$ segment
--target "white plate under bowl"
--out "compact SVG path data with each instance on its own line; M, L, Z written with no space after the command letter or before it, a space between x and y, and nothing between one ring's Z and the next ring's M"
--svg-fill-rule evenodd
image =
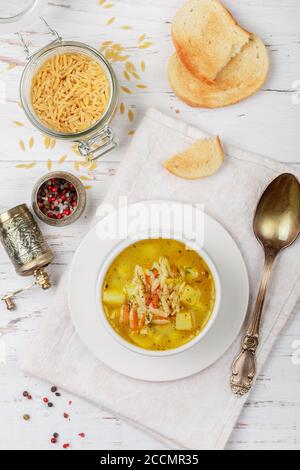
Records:
M220 358L232 344L239 333L244 322L247 311L249 299L249 282L246 267L242 256L234 240L221 225L205 213L203 220L204 240L204 248L216 265L219 273L222 289L222 304L217 319L208 333L197 345L179 354L173 356L155 357L146 356L132 351L119 344L107 330L100 318L100 314L96 296L102 293L96 293L101 266L120 240L103 240L98 237L96 226L89 232L77 250L70 269L68 285L68 300L72 318L75 328L81 339L89 350L106 365L116 371L132 378L146 381L163 382L181 379L191 376L207 368ZM100 223L107 224L107 220L103 219ZM111 220L118 220L110 215Z

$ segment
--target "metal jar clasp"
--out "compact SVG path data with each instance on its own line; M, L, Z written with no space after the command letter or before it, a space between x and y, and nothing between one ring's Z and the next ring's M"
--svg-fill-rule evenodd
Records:
M93 161L98 159L114 149L117 145L114 134L113 130L109 127L105 127L105 128L88 140L84 141L78 141L78 148L81 155L89 161Z
M59 33L50 26L46 20L42 17L40 17L41 20L45 25L50 33L54 38L55 39L45 46L47 47L62 41L62 38ZM33 57L32 56L34 55L41 50L41 49L33 54L32 55L30 51L29 46L21 32L16 33L20 39L23 46L24 52L28 61L29 60Z

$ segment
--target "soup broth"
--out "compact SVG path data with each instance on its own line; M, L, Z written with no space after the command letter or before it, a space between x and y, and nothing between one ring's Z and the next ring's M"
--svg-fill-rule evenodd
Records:
M114 261L107 272L102 289L102 300L106 317L114 331L129 343L144 349L156 351L164 351L181 347L198 336L205 327L211 316L215 305L215 283L211 272L207 264L197 252L188 248L181 242L175 240L161 239L151 239L135 243L123 251Z

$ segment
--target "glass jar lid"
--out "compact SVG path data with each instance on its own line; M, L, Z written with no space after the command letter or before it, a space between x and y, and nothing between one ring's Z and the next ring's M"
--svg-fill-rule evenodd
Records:
M16 1L8 0L1 0L0 5L0 34L7 34L20 32L28 27L37 20L42 13L46 6L47 0L20 0Z

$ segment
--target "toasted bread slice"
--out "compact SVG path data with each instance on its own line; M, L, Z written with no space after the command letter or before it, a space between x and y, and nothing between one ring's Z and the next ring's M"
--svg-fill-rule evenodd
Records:
M212 175L218 171L222 165L224 160L224 153L220 139L217 137L213 139L199 140L187 150L172 157L165 162L164 166L168 171L177 176L186 179L192 180L204 178Z
M241 53L237 56L222 70L214 84L209 84L202 80L196 78L186 69L176 53L171 57L168 68L169 81L176 95L185 102L191 106L195 107L214 108L227 106L238 102L248 97L253 94L261 88L267 78L269 67L269 60L266 48L260 39L256 36L252 36L249 42L243 49Z
M225 7L217 0L189 0L178 12L174 18L172 32L173 40L178 55L182 62L190 72L198 78L213 82L219 73L229 62L234 57L240 52L243 47L250 39L250 34L239 26L235 20Z

